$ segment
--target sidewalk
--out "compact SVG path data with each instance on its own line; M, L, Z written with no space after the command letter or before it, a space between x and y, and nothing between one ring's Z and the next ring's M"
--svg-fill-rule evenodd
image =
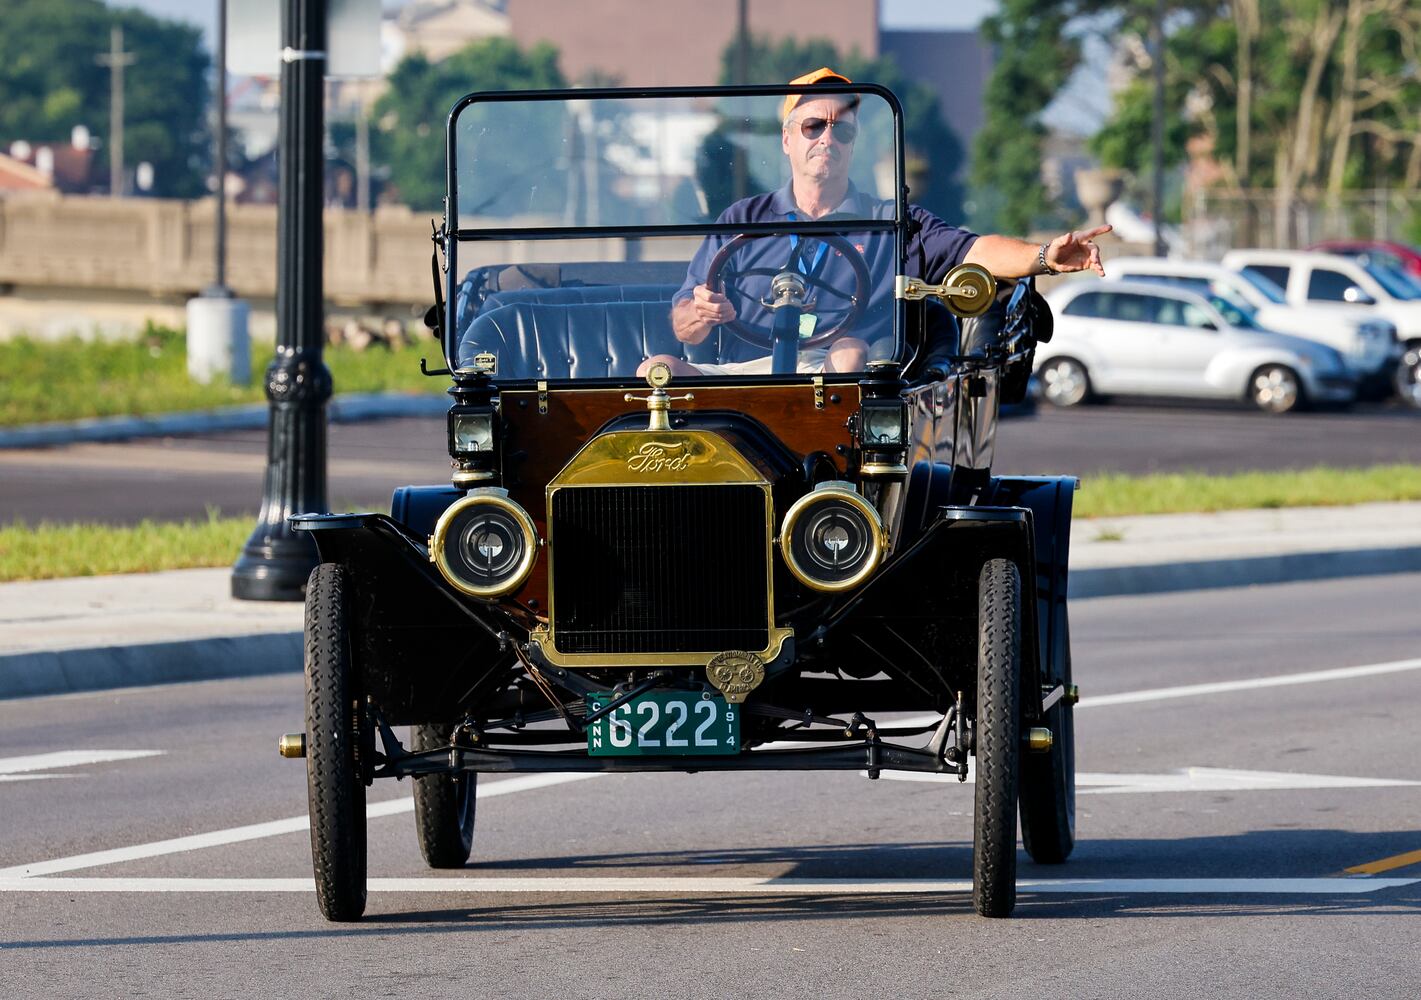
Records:
M0 584L0 698L6 698L300 670L302 610L300 604L234 601L229 595L229 568ZM1312 508L1116 518L1076 522L1073 529L1070 584L1072 599L1079 599L1387 573L1421 572L1421 503L1390 503L1341 508Z

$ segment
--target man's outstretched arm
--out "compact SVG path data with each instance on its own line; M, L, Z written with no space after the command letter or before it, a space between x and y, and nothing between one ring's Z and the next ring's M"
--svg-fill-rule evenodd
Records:
M964 262L981 265L997 277L1023 277L1045 273L1041 265L1043 253L1042 245L1000 235L983 235L976 240L964 258ZM1105 273L1101 261L1099 249L1092 239L1110 231L1112 227L1106 224L1089 230L1064 234L1046 244L1044 252L1045 263L1054 271L1069 273L1091 269L1103 277Z

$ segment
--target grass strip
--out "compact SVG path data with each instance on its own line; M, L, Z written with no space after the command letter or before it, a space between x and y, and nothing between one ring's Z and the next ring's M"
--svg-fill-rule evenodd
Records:
M146 572L231 565L255 526L254 517L223 517L213 510L206 519L175 522L145 520L134 525L120 526L82 523L25 525L22 521L0 526L0 582Z
M38 341L24 336L0 342L0 427L114 416L134 416L206 410L246 403L266 402L263 374L274 356L271 344L257 342L252 345L252 384L240 387L216 381L206 386L192 381L186 371L185 337L181 331L149 324L136 339L120 341L83 340L77 336L57 341ZM431 367L443 367L438 346L431 339L403 349L373 348L359 353L345 346L328 346L322 354L337 391L344 393L409 392L440 394L448 387L447 379L425 377L418 368L421 354L431 359Z
M1394 464L1352 469L1321 467L1286 472L1262 471L1222 475L1198 473L1167 473L1143 475L1104 474L1085 477L1075 499L1074 516L1088 518L1174 513L1351 505L1362 503L1421 500L1421 465Z
M1243 509L1352 505L1356 503L1421 500L1421 466L1391 465L1357 469L1316 468L1297 472L1253 472L1221 476L1200 474L1104 475L1088 477L1076 497L1075 516L1083 518ZM32 526L19 521L0 527L0 582L222 566L231 565L256 524L252 516L225 517L210 509L206 519L177 522L144 521L132 526L42 523Z

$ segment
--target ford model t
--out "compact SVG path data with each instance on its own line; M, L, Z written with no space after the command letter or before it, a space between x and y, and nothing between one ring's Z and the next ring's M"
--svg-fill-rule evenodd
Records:
M812 92L840 102L838 120L794 119L806 138L836 128L852 195L825 216L725 210L750 195L772 209L785 187L785 113L810 92L804 87L476 94L459 101L448 118L446 216L435 235L436 306L430 316L447 366L452 483L397 489L389 514L299 514L320 552L306 595L306 730L283 739L283 753L307 758L315 878L321 912L334 921L359 918L366 903L365 788L379 779L413 777L418 841L431 867L461 867L471 855L478 776L503 772L796 770L912 771L975 780L973 900L980 914L1003 917L1014 909L1018 812L1026 850L1038 862L1063 862L1074 845L1074 754L1066 581L1073 480L991 474L997 407L1025 394L1034 343L1049 336L1049 313L1027 281L1001 283L969 264L942 275L914 270L920 216L908 207L899 104L886 89L837 83ZM675 314L699 296L715 318L688 334Z

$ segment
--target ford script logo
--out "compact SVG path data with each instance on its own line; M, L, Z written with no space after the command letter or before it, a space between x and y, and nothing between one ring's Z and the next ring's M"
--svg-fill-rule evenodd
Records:
M631 472L646 473L673 472L686 470L691 463L691 455L684 451L685 445L679 442L648 442L640 446L637 452L627 459L627 466Z

